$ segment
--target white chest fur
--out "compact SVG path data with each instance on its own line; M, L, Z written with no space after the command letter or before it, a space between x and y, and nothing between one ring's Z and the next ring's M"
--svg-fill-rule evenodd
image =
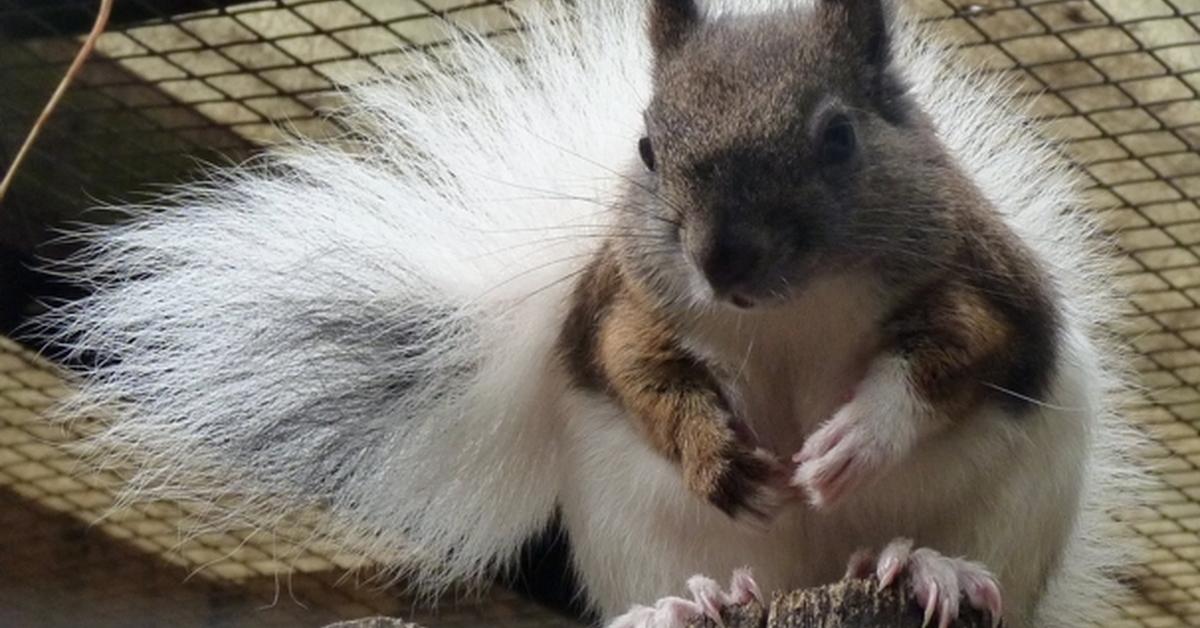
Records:
M738 414L758 436L763 446L784 457L798 450L805 434L831 415L849 393L862 374L870 357L879 349L878 327L883 310L874 279L860 275L843 275L815 280L787 305L744 311L723 307L699 320L687 340L689 348L733 374L729 392Z
M909 460L832 511L816 512L798 500L763 530L743 528L684 488L678 468L649 448L622 409L605 397L577 392L567 400L561 506L580 575L590 599L608 616L680 591L687 577L699 572L719 577L748 564L766 591L821 584L840 577L849 554L862 547L879 547L895 536L907 536L943 552L985 561L1000 578L1016 627L1025 624L1073 525L1091 417L1086 403L1090 347L1067 339L1063 370L1057 377L1049 405L1018 419L987 405L957 427L921 446ZM814 283L804 296L786 307L749 313L721 311L698 322L689 340L692 349L718 362L735 375L735 403L764 446L787 458L842 402L879 346L877 330L880 312L869 281L844 276ZM1017 558L1010 549L1018 546L1028 549Z

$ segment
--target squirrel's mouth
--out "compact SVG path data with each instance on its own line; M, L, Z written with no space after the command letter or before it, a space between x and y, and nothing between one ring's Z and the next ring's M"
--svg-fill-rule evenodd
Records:
M787 300L788 295L781 291L761 291L750 289L733 289L718 294L714 293L714 298L738 310L744 311L768 307Z
M728 298L731 304L740 309L750 309L754 307L755 301L751 298L741 294L734 293L729 295Z
M710 286L712 298L742 311L756 309L770 308L785 304L791 300L821 272L814 260L787 274L767 271L758 280L722 290L718 290Z
M689 252L685 252L687 284L693 299L700 303L719 304L741 311L754 310L780 305L789 301L817 270L813 261L800 264L761 265L743 278L739 277L736 281L724 281L707 273Z

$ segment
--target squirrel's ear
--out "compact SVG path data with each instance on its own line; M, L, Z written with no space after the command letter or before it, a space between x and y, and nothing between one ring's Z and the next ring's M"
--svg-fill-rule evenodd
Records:
M891 60L891 23L893 18L890 0L821 0L824 9L835 14L839 29L850 37L860 54L860 59L868 65L882 72Z
M843 34L849 41L851 52L857 59L863 80L863 88L886 118L894 122L902 122L907 118L909 110L902 95L905 91L902 81L890 66L892 59L892 32L895 19L893 0L819 0L828 25L832 32Z
M699 24L701 19L695 0L652 0L649 17L649 34L652 47L655 53L660 55L678 47Z

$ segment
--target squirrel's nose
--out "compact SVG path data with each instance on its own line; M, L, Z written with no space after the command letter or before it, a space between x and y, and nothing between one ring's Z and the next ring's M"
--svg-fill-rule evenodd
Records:
M763 254L760 248L749 242L720 237L712 246L703 260L702 271L716 294L720 296L736 296L738 289L752 282L763 258Z

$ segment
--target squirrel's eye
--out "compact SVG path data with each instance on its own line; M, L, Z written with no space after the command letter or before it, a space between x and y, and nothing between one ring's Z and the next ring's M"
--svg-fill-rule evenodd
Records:
M642 137L638 143L638 150L641 158L648 170L653 171L655 170L655 157L652 144L649 137Z
M849 117L843 114L838 114L832 118L825 127L821 138L820 157L822 162L826 164L838 164L846 162L854 156L857 146L856 133L852 122Z

